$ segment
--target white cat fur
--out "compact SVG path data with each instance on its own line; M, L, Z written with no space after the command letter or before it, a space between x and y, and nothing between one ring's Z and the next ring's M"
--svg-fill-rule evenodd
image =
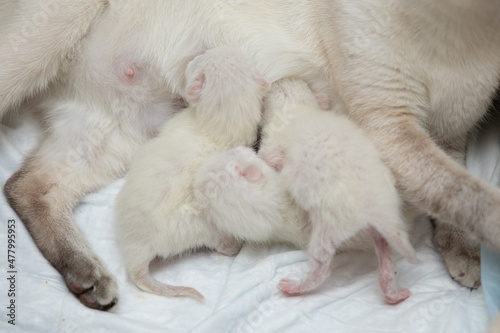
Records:
M207 202L204 209L219 229L244 241L262 242L286 241L304 249L304 239L309 239L308 248L313 269L301 283L283 279L279 286L287 293L301 293L314 289L329 276L331 259L339 249L352 249L361 243L362 249L372 242L365 236L371 235L374 240L380 263L379 270L379 282L386 301L392 304L399 303L410 296L408 289L399 289L396 284L395 267L386 241L413 263L418 262L413 248L409 241L407 228L400 216L400 201L391 172L381 161L376 149L355 124L344 116L319 109L317 100L305 82L299 80L287 79L274 83L265 102L265 112L260 155L269 163L283 171L275 173L249 149L239 148L216 156L199 171L195 185L196 193L201 193Z
M213 1L183 0L118 1L114 0L76 0L69 2L36 2L24 0L8 0L0 3L0 116L22 105L24 101L42 102L48 129L39 144L5 186L6 197L29 230L42 253L63 276L69 288L88 307L107 309L117 302L117 285L73 221L72 209L84 195L124 175L134 153L179 107L173 100L178 99L185 86L185 68L189 61L209 48L224 45L238 46L253 59L263 76L272 82L284 77L299 77L309 82L319 78L328 79L329 91L343 106L349 116L362 127L379 150L384 161L392 170L406 204L405 213L409 220L413 215L410 205L436 218L436 243L453 278L466 286L477 287L479 282L479 248L469 234L500 250L500 192L469 174L462 166L467 136L484 116L497 87L500 73L500 0L295 0Z
M203 203L201 206L205 216L218 228L227 234L241 241L260 244L265 243L287 243L302 249L306 248L310 234L306 217L302 210L294 203L276 171L259 158L253 149L245 147L238 147L214 156L200 169L196 177L195 186L195 192L198 202Z
M392 173L383 163L376 148L359 127L345 116L334 112L321 110L315 97L305 82L294 79L285 79L274 83L266 99L260 156L280 170L282 180L297 205L307 213L312 230L308 248L311 258L312 271L301 281L282 280L278 286L286 293L301 293L314 289L324 281L330 272L330 264L334 255L343 244L361 232L369 232L374 238L380 261L379 279L387 303L397 303L409 297L409 290L397 290L393 268L388 269L387 262L393 266L388 254L386 241L412 263L419 262L408 237L407 228L400 216L400 200Z
M203 295L191 288L169 286L155 281L149 274L149 263L157 256L168 258L196 248L207 247L231 254L242 246L235 239L225 236L204 218L193 192L193 185L196 172L211 155L241 145L251 145L257 138L257 130L261 115L261 105L262 99L269 86L260 76L254 64L239 50L228 47L219 47L207 51L190 62L186 71L187 84L185 96L190 106L170 120L164 127L159 136L148 143L135 159L127 176L127 181L118 196L116 206L118 234L124 254L127 270L131 278L141 289L165 296L187 295L203 300Z

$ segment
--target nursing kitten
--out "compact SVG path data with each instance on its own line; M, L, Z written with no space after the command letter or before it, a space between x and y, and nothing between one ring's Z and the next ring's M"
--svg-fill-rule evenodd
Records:
M418 262L413 248L409 241L407 229L400 216L400 201L392 175L387 167L381 162L378 152L358 127L344 116L321 110L315 97L304 81L291 79L284 79L273 84L266 99L260 156L281 172L275 173L249 149L239 148L216 156L199 171L195 185L197 196L207 201L204 211L221 230L244 241L262 242L285 241L304 249L304 238L309 239L307 248L311 258L312 269L303 281L281 280L279 286L285 293L294 294L313 290L325 280L330 273L331 260L337 251L348 248L364 249L373 242L366 236L373 238L379 261L379 283L387 303L395 304L405 300L411 293L406 289L399 289L396 282L395 267L389 249L389 245L414 264Z
M285 77L300 77L308 82L320 78L328 80L330 93L335 95L347 113L368 135L393 173L404 201L404 213L408 220L421 213L433 215L436 222L435 240L453 279L466 286L478 287L480 278L478 240L500 249L500 191L468 173L462 165L468 135L484 117L497 87L500 73L500 0L316 0L197 1L152 0L148 1L78 0L56 3L9 0L0 2L0 116L22 105L24 101L39 101L45 115L47 130L39 143L4 187L6 197L26 226L43 255L63 276L70 290L86 305L93 308L108 309L118 300L116 283L74 222L72 210L82 197L124 175L136 150L157 131L162 122L179 110L179 97L185 86L185 67L190 60L207 49L223 45L238 46L253 59L263 76L271 83Z
M287 79L274 83L266 99L260 155L263 159L278 169L285 185L298 206L307 213L312 230L308 249L312 270L302 281L281 280L278 286L286 293L292 294L306 292L319 286L330 274L331 261L337 250L361 232L368 232L374 240L380 262L379 280L385 299L389 303L399 303L410 296L408 289L397 289L394 266L388 251L388 244L413 263L418 263L415 252L409 240L407 230L400 213L401 204L392 173L383 163L376 148L357 125L341 114L320 110L315 97L305 82L301 80Z
M269 85L260 75L254 64L239 50L228 47L219 47L207 51L190 62L186 71L186 88L185 97L190 106L169 121L163 128L159 136L148 143L136 157L126 178L126 182L117 198L116 211L118 235L124 254L126 267L132 281L143 290L166 296L191 296L200 300L204 297L193 288L169 286L152 279L149 270L149 263L157 256L168 258L196 248L207 247L229 255L238 251L242 244L235 239L225 235L206 219L193 192L195 174L205 161L215 154L240 145L251 145L256 140L258 124L261 119L261 101Z
M245 147L239 147L218 154L213 157L198 171L194 187L197 200L200 204L204 215L219 229L225 233L243 242L258 244L287 243L302 249L306 248L310 233L306 215L294 202L276 171L259 158L253 149Z

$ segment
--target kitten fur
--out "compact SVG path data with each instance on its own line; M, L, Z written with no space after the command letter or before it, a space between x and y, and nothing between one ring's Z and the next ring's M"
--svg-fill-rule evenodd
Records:
M184 106L180 96L185 87L185 69L190 60L210 48L225 45L239 47L253 60L264 77L271 83L285 77L297 77L309 82L319 79L328 81L328 91L347 113L368 135L393 173L404 201L405 218L409 220L422 213L435 217L435 240L450 274L455 281L470 287L478 287L480 279L478 240L500 249L500 191L468 173L463 166L466 140L479 121L483 120L499 82L500 68L500 0L296 0L212 1L183 0L118 1L114 0L76 0L56 3L21 0L0 1L0 117L31 102L39 106L45 117L46 130L42 138L4 188L7 199L29 231L41 252L63 276L69 289L88 307L106 310L116 304L118 291L116 283L74 222L72 210L84 196L124 175L135 152L157 133L162 124Z
M195 186L195 195L202 208L203 213L219 229L225 233L243 242L258 243L287 243L302 249L306 248L310 233L305 214L294 203L277 172L258 157L254 150L246 147L238 147L214 156L200 169L196 177Z
M412 263L418 262L415 252L409 240L407 228L400 215L400 201L392 173L383 163L376 148L359 127L345 116L332 112L321 110L315 97L304 80L284 79L273 84L265 102L265 113L262 132L261 157L280 171L280 177L297 205L307 213L312 230L308 248L312 270L302 281L281 280L279 286L286 294L302 293L313 289L320 285L330 273L331 259L342 245L361 232L369 232L374 239L380 263L379 280L387 303L398 303L409 297L410 293L405 289L399 290L396 285L393 265L387 249L387 242Z
M205 200L204 210L218 228L242 241L259 242L287 242L304 249L307 241L313 269L301 284L285 279L278 285L287 293L302 293L313 289L323 282L329 274L331 260L338 250L366 248L371 242L366 236L372 235L379 259L379 282L386 301L392 304L399 303L410 296L408 289L399 289L396 284L395 269L387 243L404 255L411 263L419 262L408 238L407 229L400 216L400 202L393 177L389 170L380 160L378 152L358 127L344 116L319 109L317 99L304 81L285 79L274 84L266 98L261 150L259 154L269 163L282 171L278 173L257 157L251 149L241 147L218 155L200 169L195 185L195 192L200 201Z
M257 137L257 130L261 115L261 101L269 86L260 76L253 62L239 50L228 47L219 47L207 51L190 62L186 71L186 90L185 97L189 104L188 108L175 116L165 125L159 136L148 143L135 159L126 178L126 183L117 197L116 210L118 235L124 254L127 270L133 282L143 290L166 296L190 296L202 300L203 296L193 288L169 286L152 279L149 270L149 263L157 256L168 258L196 248L207 247L232 255L242 246L236 239L223 236L221 232L206 220L193 193L193 185L196 172L211 155L237 146L253 144Z

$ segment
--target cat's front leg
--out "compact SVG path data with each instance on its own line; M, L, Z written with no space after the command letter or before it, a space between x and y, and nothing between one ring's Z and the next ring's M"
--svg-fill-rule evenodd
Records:
M442 256L446 267L453 280L464 286L471 288L478 288L481 284L480 249L480 243L470 238L465 231L452 225L442 222L438 220L434 220L434 238L436 245Z
M480 243L471 237L462 229L444 222L439 219L432 219L434 227L434 240L437 248L441 254L448 272L453 280L464 286L471 288L478 288L481 283L480 250ZM466 136L454 138L448 142L440 142L440 145L445 152L456 161L462 165L465 165L466 142Z
M382 154L384 162L390 167L405 198L432 216L467 232L480 241L485 242L496 249L500 249L500 191L478 178L471 175L468 171L449 156L436 144L411 111L387 107L374 110L365 110L361 112L351 113L362 126L372 139Z
M66 104L60 108L68 108L57 117L52 118L51 126L36 149L30 155L19 170L5 183L4 192L9 202L25 225L45 258L61 273L68 287L79 299L83 304L91 308L106 310L112 307L118 300L118 288L115 281L101 261L94 253L82 232L73 220L72 209L84 195L105 185L124 174L131 154L135 148L131 133L121 133L116 119L104 119L103 110L90 116L91 110L80 108L76 105Z

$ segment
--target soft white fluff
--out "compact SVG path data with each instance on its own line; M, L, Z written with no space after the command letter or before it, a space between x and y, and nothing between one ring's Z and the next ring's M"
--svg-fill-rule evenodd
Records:
M316 98L305 82L293 78L274 83L266 99L260 156L271 165L280 170L278 174L261 160L249 149L239 148L216 156L200 170L196 183L196 194L200 193L207 202L204 209L218 227L229 234L246 241L287 241L300 247L304 247L304 239L309 239L308 249L311 256L312 270L302 282L282 280L279 286L287 293L300 293L314 289L329 275L331 261L335 253L356 236L360 236L357 242L349 244L351 249L361 242L370 243L364 236L371 235L374 240L380 262L379 280L386 302L397 303L410 296L409 290L398 288L395 279L395 269L387 243L413 262L418 261L408 237L407 228L400 216L400 201L391 172L382 162L377 150L359 127L343 115L320 109Z
M200 299L204 297L193 289L167 286L152 279L149 273L149 262L157 256L169 258L189 250L205 246L230 254L239 249L240 244L233 238L223 236L221 232L205 219L193 190L194 175L209 157L219 152L241 145L250 145L257 139L257 129L261 116L261 102L269 84L261 78L254 64L238 50L226 46L209 50L194 59L188 66L186 72L187 83L185 97L191 105L167 123L157 138L148 143L136 157L127 176L127 180L117 199L116 207L119 238L124 252L127 269L133 281L142 289L167 296L190 295Z
M382 161L376 148L359 127L344 115L322 110L306 83L300 80L286 79L275 83L268 94L265 105L266 114L264 118L261 150L259 154L269 163L281 171L280 177L297 205L307 213L312 230L308 250L311 257L312 271L301 281L282 280L279 285L285 293L302 293L313 289L322 283L330 273L331 260L339 248L361 232L369 232L374 239L380 261L379 280L386 300L390 303L397 303L409 297L410 293L406 289L399 290L396 285L393 265L387 249L387 243L412 262L418 261L408 236L407 228L400 216L400 200L392 173Z
M28 100L41 103L46 115L48 130L19 171L8 182L5 190L10 203L27 225L44 256L63 274L70 288L88 306L105 308L116 301L117 287L107 287L114 280L91 250L82 233L72 221L72 209L84 195L125 174L133 154L145 141L155 135L162 123L182 107L181 93L185 86L185 69L189 61L207 49L223 45L238 46L252 58L264 77L272 82L285 77L299 77L309 82L327 78L329 95L335 95L350 117L364 129L379 150L385 162L393 172L406 203L436 217L436 243L453 278L467 286L477 286L479 282L478 244L470 240L463 230L500 250L500 192L469 174L458 162L462 163L468 134L485 114L497 86L500 73L500 0L257 0L249 1L151 0L147 1L97 0L50 1L8 0L0 2L0 116ZM413 218L412 210L405 209L405 216ZM81 295L81 288L90 292Z
M306 248L310 233L306 216L293 201L277 172L258 157L254 150L246 147L239 147L216 155L203 166L198 173L195 184L195 194L202 206L203 211L220 230L242 241L254 243L268 243L285 242L303 249Z

